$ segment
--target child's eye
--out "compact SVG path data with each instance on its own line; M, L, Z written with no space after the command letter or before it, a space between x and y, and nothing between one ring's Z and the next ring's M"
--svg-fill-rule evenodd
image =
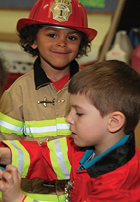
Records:
M82 116L84 114L76 112L77 116Z
M54 34L48 34L48 36L52 38L56 37L56 35Z
M69 36L68 38L71 40L76 40L78 39L74 36Z

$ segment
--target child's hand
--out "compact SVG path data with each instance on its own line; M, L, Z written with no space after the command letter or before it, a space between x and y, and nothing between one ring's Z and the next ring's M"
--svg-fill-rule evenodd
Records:
M25 196L22 192L20 185L21 185L21 176L16 167L12 165L7 165L6 168L7 169L3 172L4 171L0 170L0 177L1 178L0 183L0 190L2 191L2 195L4 202L22 202Z
M0 148L0 164L5 165L12 163L11 162L11 158L10 149L9 148L1 147Z

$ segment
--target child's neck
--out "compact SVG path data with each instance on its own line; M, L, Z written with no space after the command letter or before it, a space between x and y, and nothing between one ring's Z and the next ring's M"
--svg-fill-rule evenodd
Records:
M47 68L49 67L46 68L42 67L46 74L48 78L49 78L54 82L59 80L64 77L64 76L70 72L69 66L63 69L61 69L49 68L51 67Z
M103 144L97 145L95 147L95 156L97 156L103 153L113 146L114 145L120 140L124 137L125 137L125 134L123 133L118 133L120 132L114 134L110 134L110 136L106 137L106 138L103 142Z

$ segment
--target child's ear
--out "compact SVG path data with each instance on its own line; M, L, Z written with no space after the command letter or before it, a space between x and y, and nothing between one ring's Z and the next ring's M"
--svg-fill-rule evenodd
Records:
M31 45L30 46L34 49L38 48L37 47L36 41L33 41L35 42Z
M109 120L108 129L110 133L114 133L118 131L124 126L125 122L125 115L122 113L118 111L114 111L116 112L110 113L109 118Z

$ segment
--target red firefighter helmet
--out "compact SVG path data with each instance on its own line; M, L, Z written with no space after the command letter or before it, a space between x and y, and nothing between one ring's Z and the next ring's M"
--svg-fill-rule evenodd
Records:
M38 0L34 5L32 9L28 18L24 18L20 19L17 23L17 31L20 32L21 28L25 27L26 25L39 24L44 24L60 26L75 29L84 32L87 36L90 42L91 41L93 40L97 33L96 29L88 28L87 15L85 9L81 3L77 0Z

